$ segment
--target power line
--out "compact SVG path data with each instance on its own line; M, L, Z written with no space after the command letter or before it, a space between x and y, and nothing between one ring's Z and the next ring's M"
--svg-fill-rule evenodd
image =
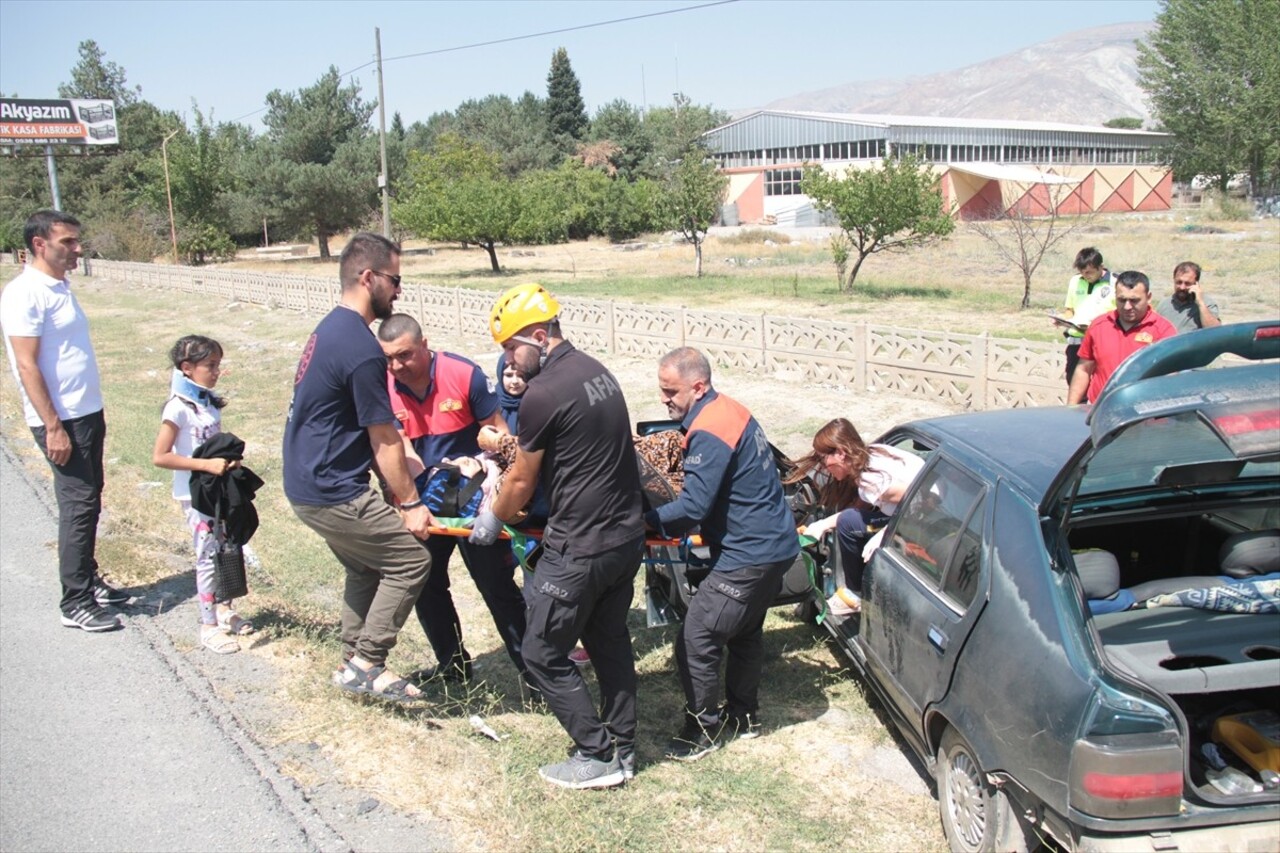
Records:
M455 47L433 50L393 57L384 58L384 63L399 60L447 53L563 33L634 21L648 18L697 10L737 2L739 0L714 0L716 1L698 5L654 12L628 17L568 27L530 34L510 37ZM372 64L372 62L352 70L357 71Z
M739 2L739 0L716 0L698 5L653 12L621 18L607 20L481 42L420 52L392 57L384 57L383 64L395 61L467 50L570 32L584 30L656 17L692 11ZM341 73L339 77L346 78L377 63L372 60L347 71ZM265 106L230 121L234 124L265 111L269 108Z

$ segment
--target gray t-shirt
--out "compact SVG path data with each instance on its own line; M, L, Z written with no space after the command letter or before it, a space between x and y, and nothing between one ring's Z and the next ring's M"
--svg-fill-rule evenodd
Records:
M1197 330L1202 327L1199 306L1194 298L1178 304L1171 295L1164 299L1157 307L1157 313L1169 321L1178 333ZM1202 298L1205 305L1215 318L1220 318L1218 304L1209 296L1205 293Z

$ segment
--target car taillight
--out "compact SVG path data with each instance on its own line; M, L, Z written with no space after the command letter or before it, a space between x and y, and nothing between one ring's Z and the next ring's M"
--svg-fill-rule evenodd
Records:
M1173 731L1150 733L1096 736L1078 739L1071 749L1069 805L1082 812L1104 818L1132 818L1176 814L1180 811L1183 789L1183 755L1178 736Z
M1254 340L1258 340L1267 339L1280 337L1280 326L1264 326L1255 330Z
M1164 773L1114 775L1095 772L1085 773L1083 780L1083 787L1086 793L1097 798L1115 800L1147 799L1155 797L1180 796L1183 785L1183 776L1181 771Z

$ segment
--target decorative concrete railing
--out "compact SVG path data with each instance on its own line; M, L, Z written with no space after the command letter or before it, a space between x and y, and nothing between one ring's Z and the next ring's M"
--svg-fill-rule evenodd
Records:
M939 399L973 410L1057 404L1065 400L1061 347L1056 344L815 319L729 313L566 297L561 300L565 328L578 347L603 353L656 358L678 345L701 348L714 363L762 372L798 372L813 381L848 385L855 391L870 390ZM327 312L340 297L336 278L93 260L90 274L140 284L317 314ZM494 296L493 292L431 286L405 281L397 307L415 315L426 328L484 338L488 336L487 320Z

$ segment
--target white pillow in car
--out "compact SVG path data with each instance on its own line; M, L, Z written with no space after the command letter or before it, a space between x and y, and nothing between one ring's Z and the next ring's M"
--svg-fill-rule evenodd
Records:
M1251 531L1233 535L1224 542L1219 552L1219 563L1223 573L1237 579L1280 572L1280 528L1259 531Z

